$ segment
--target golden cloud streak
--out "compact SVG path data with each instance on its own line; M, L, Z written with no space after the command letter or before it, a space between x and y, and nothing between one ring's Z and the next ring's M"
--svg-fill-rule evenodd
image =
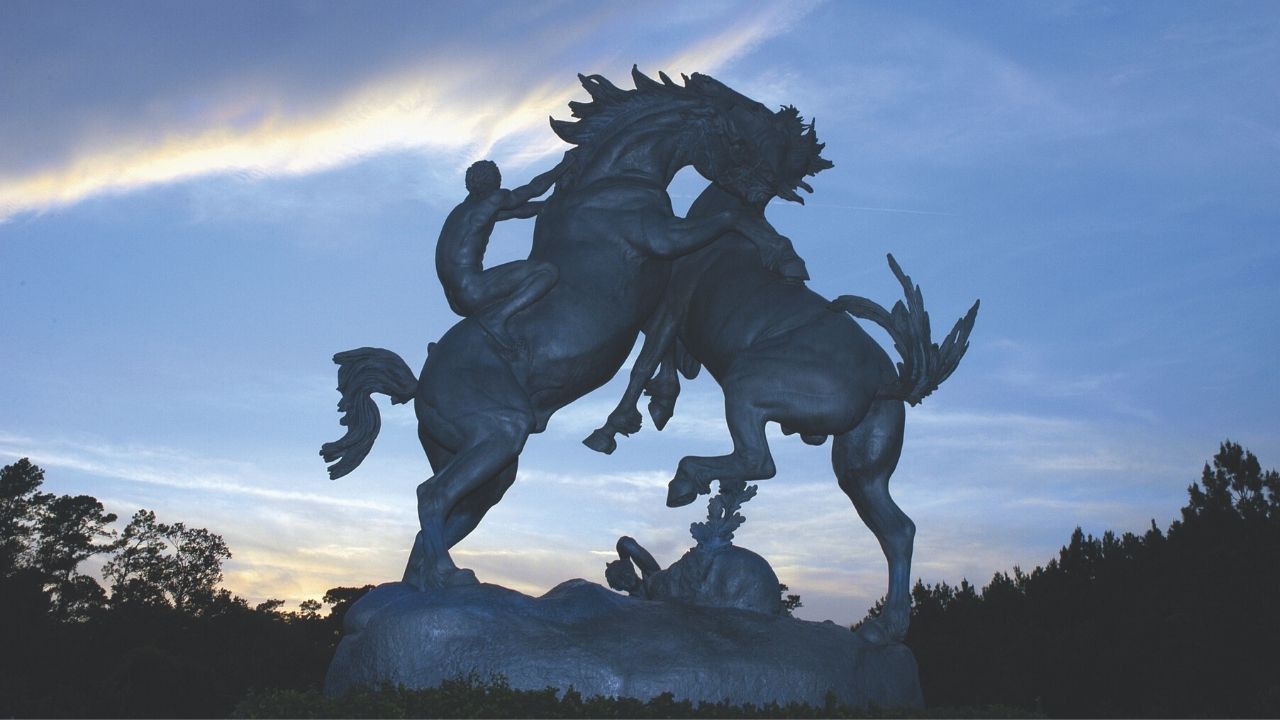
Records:
M525 135L523 149L510 159L519 166L564 149L564 144L544 127L548 113L564 114L565 103L582 92L571 78L546 82L524 90L496 87L493 80L504 76L502 69L471 66L459 68L414 68L366 85L315 117L291 117L278 111L269 112L270 100L259 101L264 119L250 128L212 127L172 133L162 142L129 142L91 150L58 167L23 176L0 177L0 223L22 212L40 212L69 205L96 195L124 192L210 175L234 173L265 176L295 176L332 169L384 152L474 149L469 156L482 156L504 139ZM785 29L788 20L800 14L794 6L779 5L745 19L649 68L648 72L713 72L762 40ZM214 110L211 118L231 115Z
M504 137L545 124L548 107L563 106L571 92L566 84L558 92L541 85L506 103L450 93L449 84L420 76L392 79L366 89L318 117L297 120L274 114L248 129L213 128L170 137L160 143L94 151L72 160L65 166L22 177L0 178L0 220L25 211L40 211L65 206L98 194L121 192L213 174L232 173L273 176L301 175L338 167L378 153L401 150L443 150L477 146L482 152Z

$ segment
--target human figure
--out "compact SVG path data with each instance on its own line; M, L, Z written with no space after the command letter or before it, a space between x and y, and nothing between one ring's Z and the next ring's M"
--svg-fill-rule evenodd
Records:
M505 351L513 351L516 344L507 332L506 321L513 315L545 295L557 282L558 272L553 264L535 260L513 261L487 270L483 268L484 254L497 221L515 218L529 218L539 214L544 202L530 200L547 192L553 184L573 163L569 153L555 168L534 178L530 183L512 190L502 188L500 172L496 164L488 160L478 161L468 168L464 181L469 194L447 217L437 243L436 268L451 309L460 316L473 317Z
M661 568L651 554L630 537L619 538L616 548L620 559L606 564L606 579L611 588L642 599L679 602L706 607L732 607L773 615L782 615L781 599L778 592L779 582L775 573L764 558L749 550L729 543L714 549L708 549L701 545L690 550L666 569ZM635 574L637 565L641 571L641 577Z

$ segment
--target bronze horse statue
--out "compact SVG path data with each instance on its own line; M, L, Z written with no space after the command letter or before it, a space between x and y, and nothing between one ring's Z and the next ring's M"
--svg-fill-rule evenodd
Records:
M676 369L691 379L704 365L722 388L734 452L720 457L683 457L669 486L668 506L682 506L710 490L710 481L738 483L772 478L776 471L764 430L767 422L778 422L785 434L799 434L807 444L820 445L833 436L832 463L839 485L883 548L889 568L888 591L881 616L863 624L859 631L871 642L902 641L909 623L909 578L915 526L889 495L888 482L898 462L903 442L905 403L916 404L949 376L964 354L979 305L977 301L939 346L930 341L929 321L920 292L889 255L889 263L905 290L908 304L898 303L891 312L863 297L843 296L831 302L798 283L761 269L754 247L743 236L734 233L674 262L666 300L647 325L645 344L631 373L629 388L605 424L584 441L589 447L609 454L616 446L615 434L638 432L642 418L635 407L643 391L651 395L650 413L659 431L671 416L679 387ZM762 217L767 201L745 201L713 183L690 207L688 218L749 209ZM875 321L889 332L903 361L896 365L850 315ZM789 165L795 184L808 189L802 178L831 166L813 153Z
M678 85L662 74L658 82L633 69L634 90L622 90L600 76L579 77L592 101L569 103L576 121L550 121L557 135L574 146L576 157L538 213L530 258L556 266L559 279L546 295L511 317L507 327L518 353L502 347L471 317L457 323L430 347L422 371L415 376L400 357L385 349L365 348L336 354L346 435L321 449L333 479L352 471L368 453L381 426L377 408L369 396L375 392L389 395L394 403L414 401L420 440L435 474L417 488L420 527L403 579L422 590L477 581L473 572L456 567L448 550L472 532L515 480L518 458L529 435L542 431L553 412L606 383L621 367L641 330L665 294L672 259L705 246L731 230L765 248L785 242L749 204L794 192L780 184L787 159L814 147L794 121L794 109L774 112L707 76L694 73ZM748 204L685 218L674 215L666 188L679 170L688 166Z

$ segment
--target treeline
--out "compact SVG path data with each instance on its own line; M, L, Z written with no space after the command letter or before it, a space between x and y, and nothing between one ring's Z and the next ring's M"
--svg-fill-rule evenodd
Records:
M91 496L57 496L41 491L44 472L25 459L0 469L0 681L0 717L225 717L253 688L318 688L339 637L344 611L369 588L333 588L321 600L304 601L296 612L283 612L282 601L273 600L254 606L220 587L223 562L232 556L223 538L207 530L160 522L152 511L139 510L120 532L112 526L118 518ZM85 561L96 556L106 558L101 572L107 588L80 569Z
M968 583L915 586L908 644L917 656L927 704L951 714L1021 712L1059 717L1118 716L1280 716L1280 474L1262 471L1256 456L1228 441L1192 486L1180 518L1163 531L1154 522L1144 534L1087 536L1078 529L1056 559L1029 572L998 573L981 590ZM44 473L25 459L0 469L0 692L0 716L216 717L238 712L249 715L322 715L436 714L443 708L474 716L521 716L533 696L498 685L456 684L439 692L371 694L364 700L325 700L317 692L338 641L345 612L368 588L337 588L288 612L277 599L253 606L219 586L230 551L220 536L138 511L121 532L98 500L87 496L56 496L40 491ZM724 716L743 709L582 702L536 694L546 717L633 714ZM79 570L86 559L103 557L103 584ZM787 604L801 606L794 593Z
M1154 521L1145 533L1085 535L1078 528L1056 559L1030 572L997 573L981 591L969 583L914 586L912 624L906 641L916 656L929 705L981 705L995 702L1041 711L1051 717L1152 716L1280 717L1280 474L1262 471L1255 455L1228 441L1188 491L1189 499L1180 516L1163 533Z

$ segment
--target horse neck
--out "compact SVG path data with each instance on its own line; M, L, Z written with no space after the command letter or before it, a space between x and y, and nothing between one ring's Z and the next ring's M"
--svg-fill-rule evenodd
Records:
M736 232L728 232L715 241L695 251L676 260L673 282L679 284L696 283L698 278L717 261L719 257L727 253L737 252L746 246L753 253L757 252L753 243L746 237ZM740 211L751 207L740 198L712 183L702 192L690 207L686 217L692 219L709 216L724 210ZM750 211L763 215L764 210L761 206ZM692 288L686 288L675 292L683 292Z
M629 119L625 125L611 129L602 137L592 143L594 147L588 155L574 184L581 188L601 180L623 177L666 188L680 169L692 164L683 151L685 133L690 131L687 124L670 117L669 110L664 118L656 118L649 114Z

